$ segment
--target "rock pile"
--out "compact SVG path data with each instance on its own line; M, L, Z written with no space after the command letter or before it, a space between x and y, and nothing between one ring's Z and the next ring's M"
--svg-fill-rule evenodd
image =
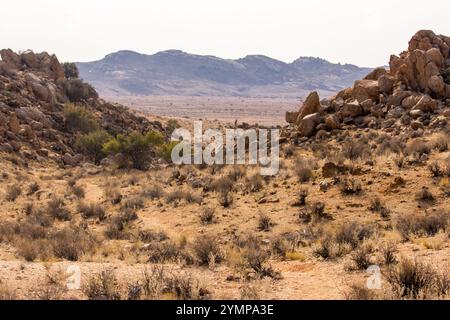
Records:
M157 122L150 122L143 117L136 115L121 105L111 104L99 99L97 94L93 88L77 79L73 84L65 75L64 69L55 55L50 55L45 52L36 54L31 51L18 54L8 49L0 51L0 152L13 152L19 155L24 159L38 159L46 156L63 164L74 165L82 161L82 157L73 150L74 135L67 131L63 112L65 104L73 100L67 93L67 85L78 85L83 90L84 98L76 102L95 114L102 128L112 134L127 133L134 130L142 132L152 130L163 131L161 124Z
M320 100L318 94L314 92L309 95L298 112L287 112L286 121L292 125L285 133L285 138L296 139L300 137L305 137L330 135L334 131L349 125L355 125L362 128L370 128L383 129L387 131L402 130L418 130L426 126L447 126L450 115L450 59L449 55L450 37L439 35L427 30L420 30L410 40L408 50L398 56L392 55L390 59L390 69L378 68L374 70L362 80L356 81L353 87L347 88L328 100Z

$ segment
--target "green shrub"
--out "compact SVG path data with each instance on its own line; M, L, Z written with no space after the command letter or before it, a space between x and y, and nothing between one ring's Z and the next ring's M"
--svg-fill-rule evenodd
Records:
M157 153L159 157L170 163L172 162L172 151L175 146L180 142L176 141L171 141L167 143L160 146Z
M68 99L72 102L81 102L88 99L93 98L98 98L98 94L92 86L86 83L79 79L71 79L63 82L63 88L66 95Z
M66 122L66 126L69 131L73 132L77 132L88 133L94 131L98 129L98 125L96 116L91 112L84 107L75 105L70 103L65 105L64 110L64 115Z
M163 138L161 134L156 132L151 131L144 135L138 132L132 132L129 136L119 135L105 143L102 149L103 152L108 155L114 155L120 153L124 155L131 164L133 168L141 170L144 169L151 158L155 148L159 146L163 143Z
M79 77L79 71L75 63L72 63L66 62L62 64L66 78L70 80L73 79L78 79Z
M87 134L81 135L76 138L75 147L78 151L88 156L90 160L97 164L103 159L106 155L103 149L103 145L113 138L105 131L101 130L97 130Z

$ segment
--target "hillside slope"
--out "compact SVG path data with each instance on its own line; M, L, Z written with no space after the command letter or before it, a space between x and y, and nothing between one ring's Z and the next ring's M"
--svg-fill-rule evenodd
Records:
M133 113L123 106L116 104L107 103L99 98L97 92L89 85L78 79L68 79L65 74L65 70L56 57L45 52L37 54L30 51L18 54L8 49L0 51L1 58L0 63L0 151L18 154L21 159L38 160L45 158L50 158L62 164L76 164L81 158L73 149L75 134L68 129L64 113L64 109L67 104L74 103L94 114L98 122L99 128L104 130L113 135L134 131L145 132L151 130L163 131L160 123L153 123Z

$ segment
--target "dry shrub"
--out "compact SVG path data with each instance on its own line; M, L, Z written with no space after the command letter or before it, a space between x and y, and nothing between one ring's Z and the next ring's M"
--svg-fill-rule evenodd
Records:
M106 199L110 199L108 200L112 203L111 204L115 205L119 204L122 200L123 197L120 191L117 187L111 186L106 186L104 191L104 195Z
M431 153L431 148L430 144L421 139L416 139L409 142L406 147L405 153L408 155L415 156L419 157L425 154L427 155Z
M276 280L281 278L280 273L274 270L269 261L271 254L270 249L262 248L260 240L256 237L252 235L248 235L237 239L236 242L237 247L241 249L243 255L245 267L251 268L260 278L267 277L272 278Z
M17 296L15 290L11 289L11 288L8 284L1 281L0 282L0 301L9 301L16 300L17 298Z
M141 196L134 196L130 198L127 198L122 204L122 208L127 209L132 209L136 210L139 209L144 208L144 198Z
M369 208L372 212L379 213L382 218L385 219L389 218L390 216L390 210L382 203L381 199L377 197L371 200L371 203Z
M348 300L355 300L362 301L375 300L377 297L373 290L369 289L368 289L366 285L357 284L353 284L349 286L349 290L345 293L345 299Z
M47 204L47 211L48 215L54 219L55 219L63 221L70 221L72 217L71 216L70 211L65 207L64 200L61 198L57 197L53 197Z
M382 260L383 264L387 265L391 265L396 263L397 261L396 254L398 250L396 244L392 242L386 242L380 246L380 251L382 256Z
M138 216L134 210L129 208L127 209L123 209L119 214L114 216L109 219L105 233L106 237L110 239L120 240L127 239L131 236L127 230L127 226L133 221L138 219Z
M300 221L306 223L312 222L315 223L319 222L323 220L330 220L331 216L327 213L325 211L325 203L321 202L314 202L305 208L300 211L299 216Z
M308 196L309 191L307 190L309 189L302 189L297 193L295 201L292 204L292 206L296 206L301 207L306 205L306 200Z
M193 252L199 265L208 265L212 263L220 263L223 259L223 253L216 238L211 235L203 235L196 238L196 239L192 245Z
M253 283L244 283L240 289L241 300L260 300L260 293L261 289L256 285Z
M96 241L94 237L88 231L83 228L79 227L69 227L58 231L52 235L51 242L53 249L54 255L58 258L62 258L71 261L76 261L85 253L93 251Z
M398 265L389 269L386 274L386 278L392 289L396 297L403 299L433 299L447 296L450 292L450 278L448 273L439 273L430 266L423 263L417 260L412 260L403 258Z
M33 195L38 191L40 190L40 186L37 182L33 182L28 186L27 191L27 195L29 196Z
M19 185L18 184L15 184L7 186L6 190L5 199L6 201L13 202L21 195L22 191Z
M90 277L87 282L82 288L83 293L91 300L120 300L122 296L122 290L118 282L116 275L112 269L106 269L95 275Z
M405 145L400 139L396 137L392 137L385 135L384 135L376 139L377 149L377 154L380 155L388 155L393 153L399 155L401 155L405 149Z
M140 230L138 233L139 240L140 240L146 243L154 242L155 241L159 242L164 241L169 239L168 235L163 231L144 230Z
M434 202L435 198L434 196L427 187L423 187L416 195L416 200L420 202L429 203L430 203Z
M71 187L70 185L70 190L73 195L74 195L79 199L84 198L85 196L85 191L83 187L78 185L72 185Z
M444 152L448 151L449 139L450 141L449 135L444 133L442 133L437 136L430 142L431 148L436 150L439 152Z
M192 264L192 257L185 251L183 247L171 241L165 241L163 242L151 242L147 250L149 254L148 261L151 263L166 263L170 262L175 263L181 263L183 262L187 264Z
M214 222L215 212L214 208L208 207L204 207L201 214L200 215L200 220L203 225L208 225L213 223Z
M180 190L178 189L173 191L166 194L165 199L166 203L171 204L171 203L175 203L176 204L182 200L184 200L188 203L192 203L201 204L203 200L203 198L199 195L193 193L192 191L188 190Z
M231 193L232 192L220 192L218 195L218 200L219 204L225 208L226 208L230 207L233 202L233 197Z
M447 212L443 209L442 209L435 212L426 214L412 214L400 216L397 221L396 226L397 229L404 239L408 240L410 237L410 235L423 236L433 236L441 231L445 232L448 228L450 224L450 212Z
M347 159L352 160L356 160L361 159L370 155L370 151L367 144L361 141L356 141L350 140L352 141L348 141L343 145L342 150L342 155Z
M258 230L261 231L266 231L266 232L270 231L271 228L273 224L270 218L267 214L263 213L262 212L259 216L258 221Z
M429 165L429 170L435 178L442 177L450 177L450 158L448 158L446 162L448 163L434 161L434 162Z
M236 181L232 178L235 176L226 175L218 178L212 182L211 186L211 190L220 193L231 192Z
M341 192L346 195L356 195L361 193L362 191L362 186L361 181L358 180L354 178L345 178L341 184L340 187Z
M314 163L312 159L308 159L298 158L295 160L294 167L294 171L299 180L299 182L303 183L307 182L311 180L313 176Z
M141 195L142 196L149 199L154 200L162 198L164 195L164 191L160 185L153 185L151 186L146 188L142 190Z
M336 242L333 236L328 234L319 240L313 247L313 254L326 260L338 258L348 253L349 249L341 244Z
M365 225L361 225L355 222L351 222L349 223L341 224L335 231L334 237L336 242L343 245L348 245L353 249L357 248L361 241L370 239L374 231L370 227Z
M49 242L43 239L37 239L31 242L30 240L26 239L18 239L15 244L17 251L18 255L22 257L28 262L34 261L39 258L42 260L47 260L51 253L48 248Z
M283 153L285 158L290 158L295 155L296 149L295 145L291 144L287 144L283 149Z
M64 271L60 269L55 271L50 271L47 267L46 279L45 283L41 284L37 292L38 299L47 301L52 300L62 300L64 297L64 295L68 290L66 283L67 281L67 277Z
M247 176L245 180L244 185L245 192L249 193L258 192L263 188L264 184L264 180L260 174L258 173L257 173L250 176Z
M78 212L80 213L83 219L90 219L94 218L100 220L98 221L102 221L106 219L107 215L105 210L104 207L99 204L95 203L85 204L87 203L79 203L77 207Z
M190 275L185 273L178 273L167 271L166 268L159 266L155 266L144 270L142 278L138 281L128 286L128 300L148 299L167 299L190 300L205 300L209 298L210 294L208 290L199 285L199 281L195 279Z
M364 243L355 250L351 256L351 258L357 270L365 270L370 266L372 265L371 258L372 252L373 254L374 249L372 245L368 243Z

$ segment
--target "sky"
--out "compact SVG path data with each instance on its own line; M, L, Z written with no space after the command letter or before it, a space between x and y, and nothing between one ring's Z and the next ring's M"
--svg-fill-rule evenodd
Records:
M0 5L0 48L12 48L16 51L30 49L36 52L46 51L57 55L61 61L91 61L101 59L107 54L121 50L130 50L150 54L169 49L178 49L191 53L235 59L251 54L261 54L290 63L300 56L321 57L333 62L349 63L369 67L387 65L391 53L397 54L406 49L410 37L420 29L430 29L439 34L450 35L450 24L448 20L450 1L446 0L341 0L317 0L313 1L291 0L153 0L83 0L71 1L49 0L24 0L20 1L3 1Z

